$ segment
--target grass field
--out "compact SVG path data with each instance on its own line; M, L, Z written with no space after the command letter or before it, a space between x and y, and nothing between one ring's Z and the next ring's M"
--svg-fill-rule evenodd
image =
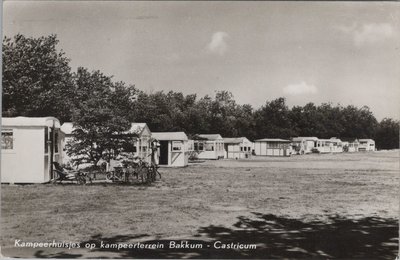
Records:
M394 259L398 252L399 168L399 151L383 151L370 153L338 154L294 156L289 158L255 158L247 160L222 160L191 164L188 168L172 169L161 168L163 179L149 186L139 185L126 186L109 184L77 185L1 185L1 215L2 253L6 256L33 257L176 258L308 258L312 257L329 258L379 258ZM48 249L14 248L15 239L43 242L55 240L98 244L102 241L113 243L127 243L140 241L144 243L166 243L170 240L186 241L203 244L205 248L180 250L164 249L135 250L129 249L120 250L96 248L92 250L84 249ZM257 244L257 249L239 250L207 248L215 242Z

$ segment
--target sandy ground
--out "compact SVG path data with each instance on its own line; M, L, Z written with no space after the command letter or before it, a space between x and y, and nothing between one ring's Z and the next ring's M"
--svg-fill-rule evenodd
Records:
M254 158L246 160L223 160L195 163L186 168L176 169L161 168L163 179L150 186L101 184L80 186L76 185L2 185L1 224L2 252L4 256L41 257L108 257L167 258L175 257L226 258L259 258L360 257L393 259L397 251L397 221L399 205L399 150L367 153L308 155L285 158ZM124 243L140 241L146 243L157 241L182 240L192 240L207 244L219 240L223 241L258 244L257 250L162 250L158 251L110 250L74 250L15 248L15 240L44 242L54 240L58 241L91 242L97 244L101 241Z

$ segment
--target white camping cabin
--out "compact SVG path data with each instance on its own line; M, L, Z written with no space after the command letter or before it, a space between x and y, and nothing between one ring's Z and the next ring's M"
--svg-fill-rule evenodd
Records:
M128 131L128 133L133 133L137 135L139 137L135 138L134 151L133 150L134 155L140 158L144 161L150 163L151 163L152 143L152 134L149 128L146 123L133 123L132 122L131 127ZM157 158L156 154L155 157Z
M290 156L291 154L291 147L290 145L291 141L282 139L266 138L262 139L259 139L254 141L255 148L254 148L256 156Z
M320 153L330 153L332 149L333 144L332 144L330 139L318 139L316 143L316 147L315 147L318 151Z
M250 141L245 137L239 137L237 138L223 138L224 142L224 158L238 159L249 158L251 157L253 148L253 143Z
M358 151L375 151L375 141L372 139L359 139L358 142L359 142Z
M188 139L187 135L183 132L153 132L152 137L158 141L159 147L159 155L156 159L158 159L158 163L160 166L175 167L184 167L188 165L189 154L188 145Z
M1 183L44 183L48 182L53 178L52 169L52 162L62 163L62 153L64 142L64 134L60 129L60 124L59 120L53 117L22 117L8 118L2 117L1 140Z
M332 145L331 146L331 152L334 153L341 153L343 152L343 148L342 141L339 139L335 137L334 137L330 138L330 140Z
M316 147L315 148L321 153L339 153L343 152L342 140L341 142L341 140L334 137L333 137L329 139L318 139L316 143Z
M197 153L199 159L219 159L224 157L224 143L223 139L220 134L200 134L196 136L195 137L193 141L194 143L194 149Z
M349 142L348 145L348 152L358 152L359 150L359 143L357 139L353 142Z
M346 141L342 141L343 152L348 152L352 153L353 152L357 152L358 150L358 142L352 142Z
M316 146L316 143L318 139L317 137L293 137L292 140L292 147L293 153L300 154L307 154L312 153L312 149Z

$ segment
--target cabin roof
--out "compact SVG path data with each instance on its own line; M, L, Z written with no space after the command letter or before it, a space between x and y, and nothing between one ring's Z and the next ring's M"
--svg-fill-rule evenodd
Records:
M41 126L46 127L44 126L51 127L60 128L60 123L58 119L54 117L24 117L20 116L18 117L2 117L1 122L1 123L3 127L22 126L28 127L33 126Z
M258 139L254 141L257 142L280 142L289 143L292 141L283 139L275 138L265 138L263 139Z
M223 138L224 142L224 143L229 144L237 144L242 143L248 138L244 137L238 137L236 138Z
M158 140L175 141L187 141L188 139L187 135L183 132L152 132L152 137Z
M133 133L140 135L142 134L145 128L146 128L151 132L146 123L131 123L131 128L126 132Z
M364 141L370 141L374 142L374 140L372 139L358 139L359 142L362 141L366 142Z
M292 141L301 141L305 140L310 141L316 141L319 139L316 137L294 137L293 136Z
M74 131L73 123L71 122L66 122L61 125L61 129L64 133L68 135L68 134L72 134L73 129Z
M223 140L222 136L219 134L201 134L197 135L198 137L203 138L207 140Z

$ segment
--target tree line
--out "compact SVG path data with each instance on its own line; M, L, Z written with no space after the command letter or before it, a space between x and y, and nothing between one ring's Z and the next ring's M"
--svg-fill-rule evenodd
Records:
M72 121L78 129L76 133L81 141L77 151L86 154L90 149L92 157L98 156L121 140L115 140L115 133L121 133L127 130L132 122L146 122L152 131L185 131L189 136L200 133L218 133L225 137L236 137L245 136L252 140L260 138L288 138L296 136L315 136L321 138L337 137L343 140L352 140L356 138L374 138L379 149L391 149L399 147L399 121L389 118L384 118L379 123L368 106L358 107L351 105L345 106L330 103L316 104L311 102L303 106L288 107L283 97L267 101L260 107L256 108L249 104L238 104L232 94L227 91L217 91L214 96L199 97L195 94L186 95L176 91L147 93L130 84L114 81L112 77L105 75L100 71L79 67L76 71L72 71L65 53L56 49L58 42L56 35L33 38L19 34L11 38L3 37L3 91L2 116L54 116L62 122Z

